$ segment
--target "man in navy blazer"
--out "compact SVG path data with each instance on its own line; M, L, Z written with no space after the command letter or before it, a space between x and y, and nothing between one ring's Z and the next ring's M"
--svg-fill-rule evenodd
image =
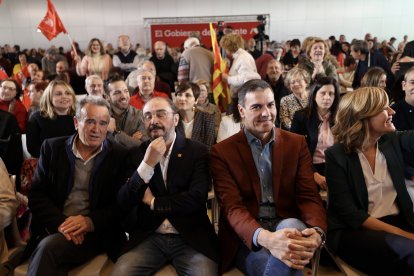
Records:
M120 251L123 243L126 239L125 234L120 225L120 210L116 203L116 194L129 175L126 164L128 153L122 146L109 142L106 137L109 120L109 104L101 97L92 96L82 99L74 120L77 133L70 137L61 137L46 140L42 146L40 156L29 195L29 206L33 215L31 228L32 234L27 250L35 248L29 264L28 275L57 275L65 272L72 267L83 263L105 250L114 262Z
M180 119L176 109L170 100L163 98L156 97L147 102L143 109L143 120L150 140L141 145L138 149L136 155L139 166L131 178L120 190L118 196L118 202L122 209L129 214L126 225L129 233L129 241L125 249L126 253L119 258L113 270L111 275L153 275L167 263L171 263L180 275L218 275L218 255L216 235L207 215L206 203L209 186L211 180L208 167L208 152L206 147L198 142L187 139L175 129Z

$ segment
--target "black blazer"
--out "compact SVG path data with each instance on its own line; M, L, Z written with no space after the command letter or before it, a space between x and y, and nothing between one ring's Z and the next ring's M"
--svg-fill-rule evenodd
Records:
M319 126L321 122L317 113L318 112L312 112L310 117L308 118L305 112L307 109L301 109L303 110L296 111L294 115L290 131L302 135L304 135L310 151L311 156L312 158L317 145L319 133Z
M33 240L39 240L39 237L44 237L49 234L58 232L58 227L67 218L63 213L65 202L73 186L73 175L75 163L75 157L71 149L73 140L75 136L47 139L43 144L29 195L29 206L33 215L31 227ZM96 235L101 242L102 247L114 261L115 260L125 240L125 234L120 225L120 210L116 202L116 196L119 189L126 181L127 177L132 171L127 168L128 153L125 148L117 144L113 144L106 140L101 151L95 158L89 184L89 205L90 212L88 216L92 219L95 231L87 235Z
M125 222L129 237L129 241L123 251L129 251L156 231L166 217L191 247L218 263L218 243L214 229L207 215L206 203L209 186L211 179L208 164L208 152L206 147L200 143L186 138L178 132L170 157L167 173L167 184L165 185L162 175L161 167L157 163L153 176L147 185L135 170L131 178L120 190L118 196L118 202L122 209L126 213ZM143 195L148 185L155 197L154 210L150 210L150 207L142 202ZM137 167L142 161L150 141L146 141L134 153Z
M359 229L364 221L369 217L368 210L368 193L361 165L359 159L358 154L354 152L347 154L342 144L335 144L325 152L326 161L325 166L325 174L328 186L328 227L327 244L335 253L342 231L348 229ZM414 221L413 204L405 186L404 177L404 167L403 152L414 152L414 131L408 131L406 132L397 132L384 135L379 141L379 149L384 155L387 162L387 166L397 194L396 202L399 208L400 212L405 218L409 225L414 228Z

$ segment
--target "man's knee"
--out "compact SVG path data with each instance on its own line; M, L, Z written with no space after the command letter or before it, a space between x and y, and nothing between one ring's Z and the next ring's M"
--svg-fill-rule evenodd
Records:
M38 252L43 254L47 253L51 253L56 254L62 250L62 244L68 241L59 233L56 234L50 235L42 239L38 245L34 253Z
M307 228L305 224L300 220L295 218L290 218L280 221L276 228L276 230L278 230L286 228L294 228L299 230L300 231L301 231Z
M218 275L218 267L217 263L200 253L196 253L192 257L188 259L185 265L183 264L179 265L178 262L173 261L173 264L177 271L179 275L183 274L190 275Z

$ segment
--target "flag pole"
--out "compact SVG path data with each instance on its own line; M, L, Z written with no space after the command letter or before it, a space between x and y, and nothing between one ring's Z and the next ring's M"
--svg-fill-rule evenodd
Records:
M66 33L71 45L74 52L75 57L76 57L78 56L76 48L74 44L74 42L69 33L68 32Z

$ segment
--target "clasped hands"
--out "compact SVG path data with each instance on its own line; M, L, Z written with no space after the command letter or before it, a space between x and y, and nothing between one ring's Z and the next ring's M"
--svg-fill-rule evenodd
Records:
M76 245L78 245L82 244L85 238L86 232L91 232L92 230L92 222L90 218L80 215L76 215L78 216L71 216L67 218L66 219L58 228L58 231L64 235L67 240L71 241Z
M292 228L287 228L271 232L263 229L258 236L258 243L269 250L272 255L280 260L288 266L294 269L303 270L305 265L309 263L315 252L319 247L322 241L320 236L314 229L310 228L305 229L302 231Z

